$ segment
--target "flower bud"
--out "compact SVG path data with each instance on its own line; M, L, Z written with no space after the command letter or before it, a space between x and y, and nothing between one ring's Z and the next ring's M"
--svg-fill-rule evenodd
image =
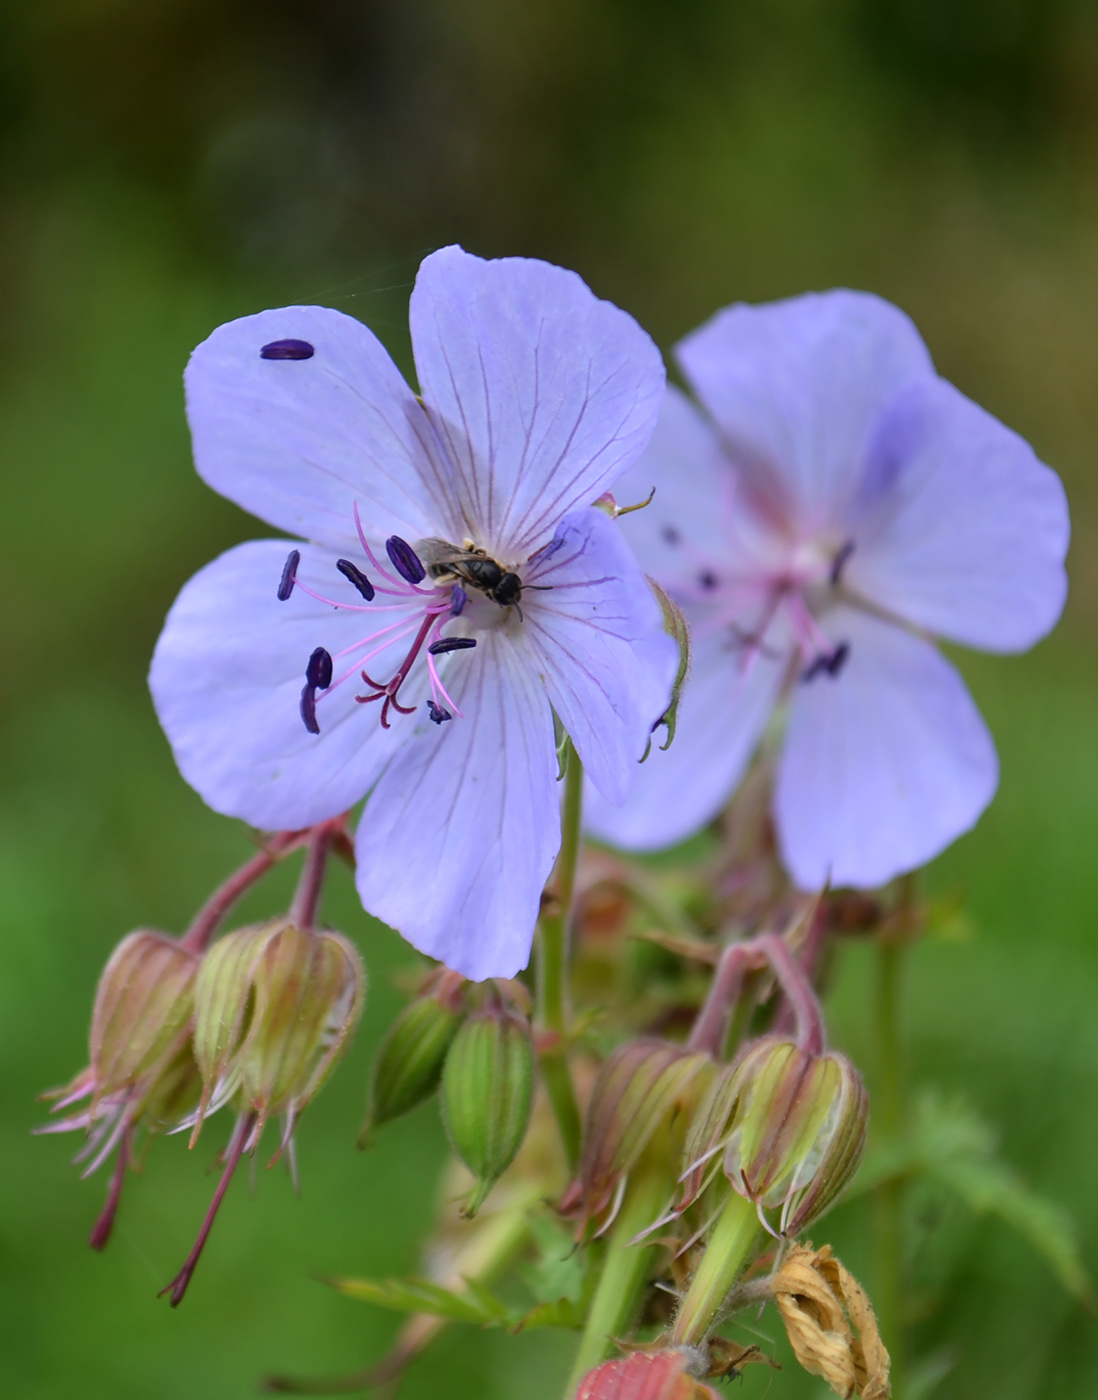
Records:
M713 1063L708 1055L689 1053L677 1045L651 1038L641 1038L619 1046L601 1067L588 1108L580 1173L583 1218L589 1220L610 1205L618 1188L662 1123L667 1122L676 1110L691 1109L711 1076Z
M528 1022L496 1002L473 1014L457 1031L446 1058L442 1078L442 1106L444 1122L452 1145L477 1180L463 1208L466 1215L473 1216L502 1172L510 1165L523 1141L530 1117L534 1079L534 1054Z
M101 976L94 1005L90 1039L91 1068L94 1078L93 1107L102 1097L129 1088L171 1054L186 1037L193 1010L193 990L199 959L168 935L142 929L127 936L114 951Z
M764 1208L781 1208L781 1231L793 1236L825 1212L852 1177L863 1152L869 1101L859 1073L845 1056L833 1051L813 1056L790 1041L767 1038L750 1047L736 1066L725 1093L735 1101L723 1159L724 1170L733 1189Z
M359 1146L367 1145L373 1129L409 1112L434 1093L438 1087L447 1055L455 1035L465 1016L465 1009L454 993L462 983L456 974L449 973L426 994L419 996L402 1011L380 1047L373 1071L370 1111L359 1138Z
M717 1393L692 1375L694 1357L702 1354L691 1348L675 1348L657 1352L637 1352L625 1358L605 1362L587 1374L581 1382L576 1394L576 1400L717 1400Z
M286 1113L290 1126L320 1087L344 1051L360 1015L364 992L364 973L356 950L340 934L300 929L285 919L239 930L221 939L205 957L195 988L195 1056L204 1081L203 1112L237 1092L256 1115L255 1141L270 1115Z

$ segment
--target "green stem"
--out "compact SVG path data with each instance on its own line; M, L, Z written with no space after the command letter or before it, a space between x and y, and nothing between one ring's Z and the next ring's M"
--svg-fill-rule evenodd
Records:
M733 1191L710 1237L676 1319L671 1339L674 1344L700 1345L720 1311L731 1289L754 1256L755 1244L761 1228L755 1205Z
M570 1170L578 1164L581 1139L581 1123L568 1061L569 1006L567 991L568 942L582 829L583 770L571 741L566 739L564 754L566 767L562 825L562 840L556 868L555 910L542 918L539 932L538 991L538 1018L545 1040L540 1056L543 1083L552 1106Z
M603 1265L592 1299L581 1343L565 1393L572 1396L583 1377L611 1353L615 1340L628 1330L661 1246L648 1244L630 1245L630 1241L664 1212L674 1191L673 1174L666 1169L669 1155L665 1142L662 1154L649 1148L631 1175L621 1209L610 1233Z
M903 982L908 940L907 915L912 906L913 888L908 877L901 892L901 925L895 936L882 939L876 950L874 1002L874 1025L876 1048L876 1080L872 1101L875 1126L881 1142L890 1147L903 1141L908 1131L908 1111L903 1032ZM892 1359L892 1393L896 1400L904 1400L906 1361L905 1317L906 1313L906 1254L904 1233L907 1183L903 1174L896 1174L879 1183L873 1190L873 1216L875 1259L874 1301L882 1336Z

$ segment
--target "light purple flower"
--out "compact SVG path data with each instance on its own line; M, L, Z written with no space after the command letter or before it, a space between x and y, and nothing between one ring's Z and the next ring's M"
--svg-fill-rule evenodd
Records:
M678 360L704 411L671 388L648 451L616 489L631 500L657 488L653 504L622 522L641 562L680 602L694 626L695 656L672 747L649 758L629 803L617 812L593 795L588 820L595 833L626 848L651 849L681 840L716 815L731 794L779 702L788 699L787 727L777 772L774 811L783 860L800 888L815 889L827 882L872 887L925 862L973 825L994 794L999 773L993 742L961 678L930 639L934 635L997 653L1027 649L1054 626L1064 604L1068 514L1061 484L1024 441L936 375L924 343L904 313L872 295L839 290L756 307L736 305L719 313L678 345Z
M571 737L596 788L610 804L626 798L648 727L667 701L676 653L642 575L614 523L590 504L637 458L650 437L665 382L658 352L636 323L565 270L530 259L482 261L452 246L423 261L411 300L411 331L422 398L409 389L379 342L362 324L333 310L308 306L271 310L224 325L194 352L185 380L197 470L212 487L270 523L311 543L262 540L231 549L188 582L168 617L149 677L158 713L184 775L213 808L266 829L300 828L338 814L371 792L357 830L358 886L364 905L422 950L470 977L510 976L527 962L540 898L561 840L554 711Z

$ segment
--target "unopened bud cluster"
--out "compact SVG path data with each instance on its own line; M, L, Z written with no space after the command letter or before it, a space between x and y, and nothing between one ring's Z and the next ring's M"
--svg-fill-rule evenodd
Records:
M469 983L444 969L431 975L419 994L400 1015L379 1050L373 1073L370 1110L359 1140L365 1146L377 1127L407 1112L439 1091L443 1123L455 1151L475 1179L463 1206L466 1215L474 1215L497 1180L514 1159L522 1145L530 1119L535 1081L535 1059L526 994L521 985L498 978L483 984Z

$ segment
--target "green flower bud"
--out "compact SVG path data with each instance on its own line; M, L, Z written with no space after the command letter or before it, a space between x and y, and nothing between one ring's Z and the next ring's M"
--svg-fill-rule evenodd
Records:
M796 1234L825 1212L852 1177L863 1152L868 1114L868 1097L858 1072L846 1057L834 1051L812 1056L792 1042L767 1038L750 1048L736 1066L728 1087L736 1102L724 1152L723 1168L733 1189L764 1208L781 1208L782 1233Z
M454 986L455 974L448 974L429 993L416 998L400 1014L381 1045L373 1069L370 1110L359 1137L359 1146L366 1146L374 1129L410 1111L433 1094L439 1085L448 1051L466 1013Z
M464 1206L464 1214L473 1216L500 1175L511 1164L525 1137L532 1106L535 1059L528 1022L496 1003L473 1014L458 1028L447 1055L442 1076L442 1106L444 1123L452 1145L477 1180Z
M94 1077L94 1102L133 1086L186 1041L193 1011L193 988L200 960L168 935L142 929L129 935L117 946L101 976L95 999L90 1038L91 1071Z
M323 1083L345 1049L361 1014L365 976L356 950L342 935L325 931L301 930L285 919L237 931L220 940L206 955L195 986L195 1056L205 1084L200 1115L237 1092L256 1117L254 1141L271 1115L285 1113L290 1127Z
M713 1062L707 1054L690 1053L679 1046L652 1038L640 1038L617 1047L601 1068L588 1106L579 1184L582 1217L589 1220L610 1206L617 1190L659 1127L670 1120L677 1111L690 1113L713 1073ZM574 1204L571 1192L561 1206L567 1210Z

